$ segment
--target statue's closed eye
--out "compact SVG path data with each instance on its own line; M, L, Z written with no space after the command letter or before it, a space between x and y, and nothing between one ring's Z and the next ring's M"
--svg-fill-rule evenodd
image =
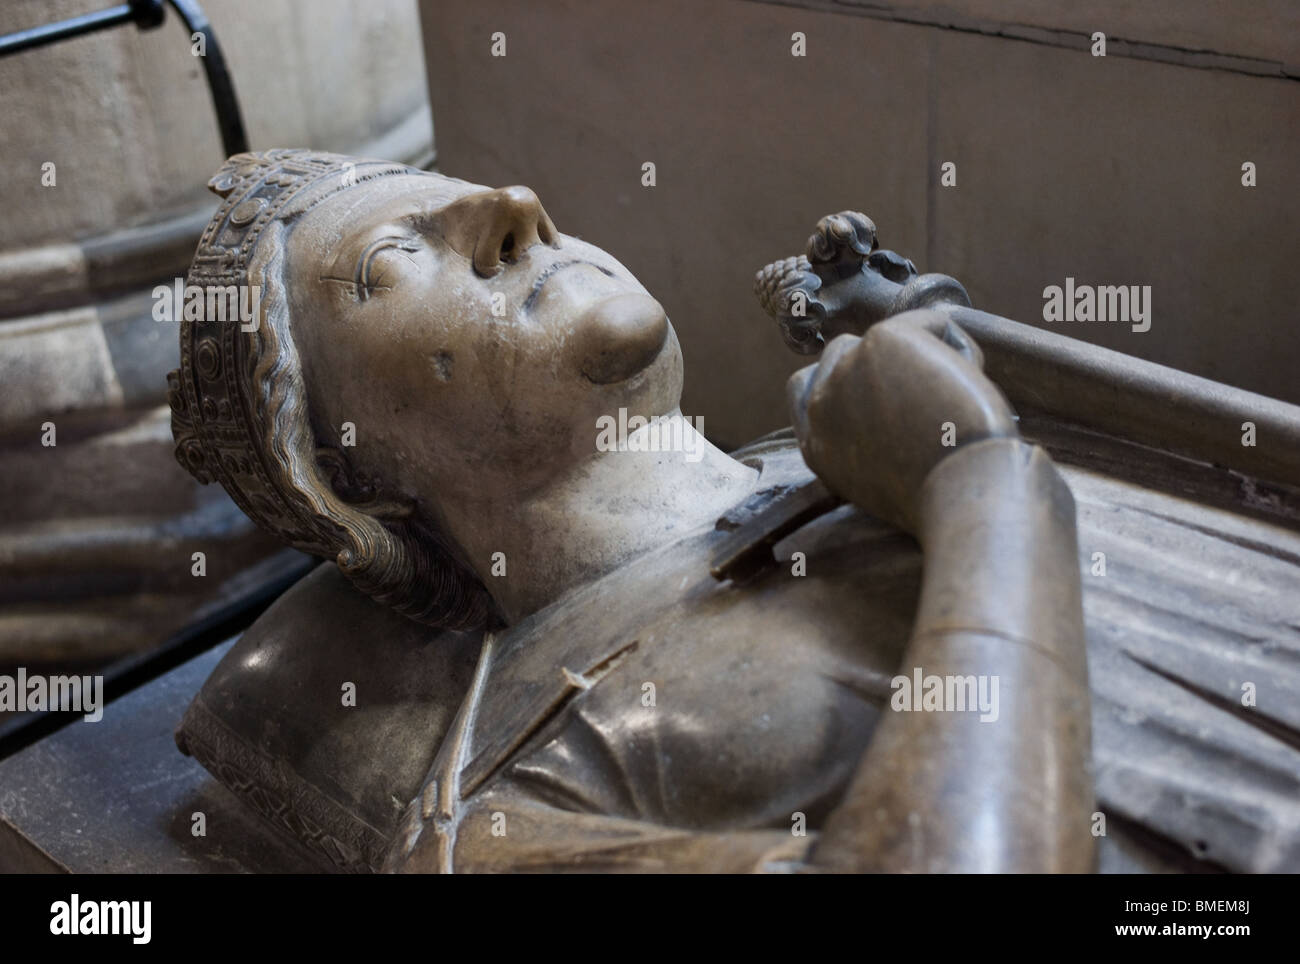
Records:
M358 300L365 301L372 295L376 287L371 277L371 269L375 255L386 249L394 248L406 252L412 252L418 249L418 243L410 239L396 236L386 236L371 242L363 251L354 269L354 281Z

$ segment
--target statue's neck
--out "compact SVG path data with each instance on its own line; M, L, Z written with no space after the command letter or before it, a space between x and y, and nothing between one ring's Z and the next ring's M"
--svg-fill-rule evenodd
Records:
M521 501L471 500L466 504L446 507L447 526L510 623L545 607L569 591L618 568L635 557L714 524L718 517L752 493L759 472L734 460L709 443L678 411L668 417L675 451L639 451L636 435L629 438L628 450L600 452ZM659 439L667 439L670 431L661 424Z

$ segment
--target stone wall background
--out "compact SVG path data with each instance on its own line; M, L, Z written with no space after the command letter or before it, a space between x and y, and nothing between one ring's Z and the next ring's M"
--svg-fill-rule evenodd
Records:
M0 426L54 413L163 401L166 374L177 358L176 332L150 319L152 288L186 273L200 232L217 204L205 184L225 158L209 90L184 25L171 9L159 29L113 28L0 59L0 160L0 378L7 388L0 400ZM345 0L292 0L271 4L250 0L217 0L204 5L236 85L250 148L305 147L380 156L423 166L433 162L433 132L412 0L380 0L357 5ZM0 33L33 26L88 11L84 0L14 0L0 7ZM55 184L42 184L44 164L54 163Z
M0 574L0 665L124 667L141 651L184 644L205 626L244 618L312 563L254 527L219 486L200 486L175 463L164 377L178 362L177 326L152 320L152 289L186 273L201 231L218 202L205 185L225 157L209 90L185 26L169 7L164 24L151 32L121 26L0 59ZM208 0L203 4L234 79L251 148L304 147L376 155L425 166L433 160L433 133L413 0ZM6 0L0 7L0 34L110 6L93 0ZM29 722L0 712L0 748ZM205 553L206 573L196 579L190 562L195 551ZM55 164L54 186L41 184L44 163Z
M5 134L5 177L0 182L0 250L46 242L65 241L148 222L156 213L208 202L205 183L224 157L202 65L191 53L184 26L169 7L165 24L152 31L118 27L0 59L0 113ZM411 0L275 0L209 0L203 5L226 57L240 100L252 149L295 146L345 151L376 139L427 106L422 57ZM8 0L0 6L0 32L6 33L112 5L85 0ZM41 163L55 161L59 180L54 189L40 190Z
M735 445L786 422L782 383L802 362L787 352L751 294L752 273L771 259L799 252L819 216L844 209L863 210L877 222L882 245L964 282L976 306L1042 327L1043 287L1065 283L1152 285L1153 325L1147 333L1098 322L1050 326L1065 334L1293 402L1300 402L1297 246L1300 104L1300 6L1283 0L1238 4L1217 0L1103 1L1082 12L1068 4L983 0L861 2L694 0L529 3L525 0L421 0L425 48L442 171L493 185L524 183L536 188L560 229L608 247L661 299L680 335L688 367L683 411L701 417L714 440ZM957 164L957 187L938 186L943 161ZM1106 58L1088 52L1094 30L1108 34ZM807 34L807 57L790 56L793 31ZM644 161L657 164L657 187L640 186ZM490 56L494 31L507 33L507 56ZM1257 187L1240 184L1245 160L1257 165Z

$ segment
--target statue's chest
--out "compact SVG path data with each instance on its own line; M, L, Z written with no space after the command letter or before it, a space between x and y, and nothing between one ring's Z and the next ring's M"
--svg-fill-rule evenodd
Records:
M461 793L525 772L554 786L570 786L601 811L688 825L785 819L809 786L823 789L846 778L865 747L911 624L919 572L918 554L910 542L854 518L847 508L801 531L777 546L776 562L743 586L710 577L708 561L717 540L703 536L605 581L589 598L585 594L492 642L486 652L461 769Z

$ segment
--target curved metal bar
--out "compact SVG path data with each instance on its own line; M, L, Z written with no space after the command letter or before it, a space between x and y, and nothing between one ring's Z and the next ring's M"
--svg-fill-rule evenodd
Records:
M195 0L166 0L176 11L192 35L201 34L203 39L202 61L218 121L225 156L248 151L248 144L234 84L215 34L205 13ZM130 0L111 8L0 36L0 57L123 24L134 23L141 30L157 28L165 19L165 0Z
M0 36L0 57L119 25L133 22L142 30L156 28L163 22L164 8L162 0L133 0L107 9L82 15Z
M167 0L184 22L192 35L201 34L204 38L204 55L200 58L203 63L219 125L224 151L227 156L248 151L248 144L241 113L233 82L219 44L204 11L195 0Z

